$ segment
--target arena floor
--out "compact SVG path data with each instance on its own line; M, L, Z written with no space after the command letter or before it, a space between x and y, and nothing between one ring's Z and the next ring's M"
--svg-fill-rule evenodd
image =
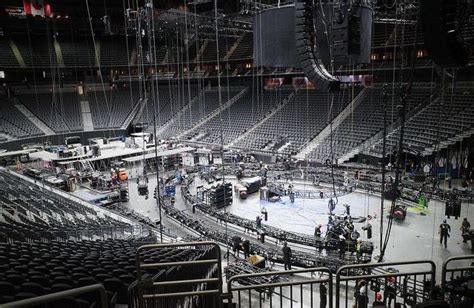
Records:
M433 260L440 269L443 261L452 256L472 253L470 243L463 243L460 229L462 218L467 217L470 222L474 224L474 204L463 204L460 218L456 220L453 216L448 221L452 229L451 236L448 241L448 246L446 250L439 242L438 227L444 218L444 204L437 201L429 201L427 216L421 216L415 208L409 208L406 220L400 223L394 222L390 239L385 256L386 262L404 260ZM234 192L233 203L227 210L239 216L253 220L256 216L260 214L261 206L265 206L268 212L268 221L264 223L289 231L309 234L313 234L315 225L318 224L327 225L327 199L319 200L297 200L293 205L286 196L278 203L261 202L257 193L251 195L245 200L241 200ZM378 255L379 248L380 208L380 197L361 192L354 192L339 198L335 213L342 214L344 210L343 203L351 204L351 213L353 217L371 215L375 218L370 221L373 228L374 256ZM130 201L123 205L155 220L159 220L159 212L153 194L153 190L156 184L156 177L149 175L149 184L150 196L148 200L138 195L136 181L130 179ZM190 211L181 198L179 189L177 189L176 202L175 206L184 211ZM360 229L364 223L354 224L364 239L368 236ZM388 219L384 218L384 224L386 224ZM167 221L164 217L164 224L167 225ZM195 185L201 185L198 180ZM235 178L230 181L235 182Z

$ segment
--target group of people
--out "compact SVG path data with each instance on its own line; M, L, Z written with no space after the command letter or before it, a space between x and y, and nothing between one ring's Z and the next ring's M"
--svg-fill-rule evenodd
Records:
M242 238L238 236L234 236L232 239L232 249L234 256L235 257L239 257L239 251L242 250L244 254L245 259L249 257L250 255L250 241L247 239L242 240Z
M451 226L448 224L446 219L444 219L442 223L441 223L439 227L440 243L442 246L444 243L444 247L447 248L447 241L450 236L451 232ZM472 233L471 229L471 225L467 218L464 218L462 222L460 230L461 230L463 241L465 244L469 238L473 242L473 246L472 248L474 252L474 240L472 235L470 234Z

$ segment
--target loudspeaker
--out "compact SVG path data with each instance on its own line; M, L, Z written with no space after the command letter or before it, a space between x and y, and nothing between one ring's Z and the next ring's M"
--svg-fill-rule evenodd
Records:
M340 81L329 73L326 69L319 54L319 50L317 44L314 44L315 38L315 30L313 22L313 18L319 18L314 14L312 1L302 0L295 0L295 20L296 24L295 28L297 57L306 76L318 89L325 91L334 90L338 89L340 85Z
M462 12L463 8L459 3L461 1L451 0L421 0L421 17L423 29L425 47L435 63L440 66L445 67L460 67L468 65L469 54L467 48L462 40L461 31L458 25L462 24L459 19L458 12Z

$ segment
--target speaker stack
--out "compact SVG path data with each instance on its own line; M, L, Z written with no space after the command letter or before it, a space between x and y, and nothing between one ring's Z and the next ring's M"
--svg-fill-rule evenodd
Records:
M208 190L208 201L209 205L218 208L222 208L228 206L232 204L232 194L233 196L232 188L232 184L230 183L225 183L224 185L220 184L217 186Z

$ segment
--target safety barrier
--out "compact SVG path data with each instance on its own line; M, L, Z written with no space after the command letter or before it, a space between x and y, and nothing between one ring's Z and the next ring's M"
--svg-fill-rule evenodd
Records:
M189 243L158 244L146 245L139 247L136 254L137 272L137 281L133 290L129 289L131 302L129 307L221 307L222 283L221 254L219 246L213 242L191 242ZM155 253L167 248L202 251L203 257L192 260L180 261L163 261L156 263L149 263L143 258L146 252ZM143 274L145 271L155 271L153 278Z
M95 307L102 308L107 308L107 300L106 293L104 287L100 284L96 284L92 285L78 288L50 294L45 295L23 300L13 302L0 305L3 308L21 308L35 306L40 306L40 305L69 299L83 294L92 293L98 293L98 301L96 302L99 306L96 305ZM71 302L65 302L62 304L66 305L71 304Z
M332 274L328 268L312 268L308 269L247 274L236 275L228 279L227 286L228 286L229 302L235 297L237 308L246 307L316 307L318 302L323 307L319 293L315 293L316 289L315 284L319 287L324 283L327 291L327 307L332 307L333 292L332 279ZM290 277L291 274L292 281L284 281L284 277ZM319 274L319 278L313 278L314 274ZM229 303L228 307L232 307Z
M472 306L474 298L474 289L471 282L474 281L474 255L467 255L465 256L457 256L447 259L443 264L441 278L441 287L445 299L454 307L468 307L467 302Z
M436 269L434 262L429 260L423 261L415 261L369 264L362 264L342 266L336 273L335 300L335 307L340 308L343 300L343 307L352 307L353 302L357 301L368 303L370 291L375 294L383 291L385 302L390 305L393 301L397 302L400 298L404 305L412 305L431 299L434 288ZM355 290L364 285L367 291L357 295L357 300L355 294ZM343 290L341 290L341 283L345 282Z

